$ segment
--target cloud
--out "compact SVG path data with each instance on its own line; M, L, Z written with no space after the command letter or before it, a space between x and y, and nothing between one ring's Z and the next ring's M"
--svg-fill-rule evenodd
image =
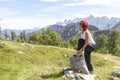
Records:
M0 0L0 2L13 2L17 0L15 0Z
M58 2L60 0L39 0L37 1L48 2Z
M5 18L3 17L8 17L15 16L19 14L19 12L11 10L10 8L0 8L0 17Z
M78 17L82 15L84 16L88 16L92 14L92 15L96 16L100 16L115 17L120 17L119 13L120 14L119 8L120 10L120 0L83 0L85 1L80 2L82 1L76 2L70 3L72 2L64 4L64 6L67 6L68 8L71 7L75 9L75 8L79 8L77 9L81 11L79 14L79 11L75 11L77 12L71 16Z
M48 6L50 7L46 7L42 9L42 11L47 12L51 12L56 11L60 9L60 7L54 6Z
M86 17L90 15L94 15L95 17L99 16L99 17L103 16L114 17L120 17L120 0L31 0L33 1L29 0L28 1L26 0L26 3L21 2L18 2L18 0L0 0L1 5L0 6L0 18L4 19L1 21L0 22L2 26L2 28L15 29L28 29L36 27L40 27L38 28L44 27L50 24L53 24L59 21L63 21L65 19L71 19L83 17ZM10 2L11 1L16 1L14 2ZM7 3L8 1L8 4L5 3ZM54 4L49 4L52 3ZM36 6L31 6L34 5ZM31 3L33 2L35 3ZM21 6L22 4L22 8ZM38 2L39 1L41 2ZM46 3L47 2L49 3Z
M67 3L63 5L68 6L74 6L87 5L103 5L110 6L120 3L120 0L108 0L110 1L106 0L86 0L82 1L81 3L81 1L73 3Z
M10 29L17 29L21 30L26 29L39 28L41 28L47 26L49 23L49 25L57 23L55 22L60 20L51 19L47 19L43 18L45 19L30 18L6 18L8 19L4 19L1 21L1 25L3 29L7 29L5 28Z

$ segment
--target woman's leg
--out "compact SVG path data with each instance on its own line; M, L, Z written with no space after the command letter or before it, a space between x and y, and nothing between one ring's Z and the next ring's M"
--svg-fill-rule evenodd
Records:
M83 39L79 39L78 42L78 46L77 50L79 50L84 46L85 42L85 40Z
M93 67L91 61L91 52L90 52L86 50L85 49L84 55L86 64L89 71L93 71Z

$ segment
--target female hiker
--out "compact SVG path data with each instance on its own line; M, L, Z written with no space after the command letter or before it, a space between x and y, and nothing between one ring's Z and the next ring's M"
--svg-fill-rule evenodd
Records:
M96 44L89 30L88 29L88 22L86 20L82 20L82 22L81 20L79 25L80 33L80 38L78 42L77 54L81 54L82 56L82 51L84 51L84 55L86 64L88 69L91 74L93 73L93 67L91 61L91 53L95 48L95 44Z

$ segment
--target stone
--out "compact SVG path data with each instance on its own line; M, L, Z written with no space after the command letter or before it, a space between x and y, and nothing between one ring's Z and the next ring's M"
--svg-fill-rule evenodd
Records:
M89 74L89 72L87 68L84 64L84 60L82 56L80 55L73 55L70 59L70 68L65 68L63 69L64 73L63 77L62 75L62 80L94 80L94 78L95 76Z
M119 80L119 78L115 77L112 76L110 79L111 80Z
M34 47L27 43L21 43L21 46L25 46L29 47L34 48Z
M62 76L62 80L94 80L94 78L95 76L89 74L79 73L75 73L72 69L68 68L64 68L63 71L64 69L64 75Z
M24 54L26 53L22 51L18 51L19 54Z
M113 66L114 69L120 69L120 66Z
M74 74L72 74L66 73L66 74L62 76L62 80L76 80Z
M63 69L65 75L66 73L67 75L68 71L73 70L71 68L67 67Z
M85 67L83 56L79 55L73 55L70 59L70 63L71 69L75 70L79 70L83 73L85 74L89 74L89 72L86 66Z
M112 72L112 76L116 77L120 77L120 70L116 70Z
M90 74L89 74L78 73L74 75L76 76L83 79L84 80L94 80L94 76Z

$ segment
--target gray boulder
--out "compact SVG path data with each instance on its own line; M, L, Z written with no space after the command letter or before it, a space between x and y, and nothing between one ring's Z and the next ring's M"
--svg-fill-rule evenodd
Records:
M115 77L112 76L110 79L111 80L119 80L119 78Z
M120 70L116 70L112 72L112 76L116 77L120 77Z
M78 55L72 55L74 56L70 57L70 68L65 68L63 69L64 73L63 77L62 75L62 80L94 80L94 78L95 76L89 74L89 72L85 64L84 65L84 61L83 56L76 54Z
M79 73L75 73L74 71L69 68L65 68L64 71L64 75L62 76L62 80L94 80L94 78L95 76L88 74Z
M79 55L73 55L70 59L70 65L72 70L76 70L82 72L84 74L89 74L89 72L86 66L85 67L83 56Z

